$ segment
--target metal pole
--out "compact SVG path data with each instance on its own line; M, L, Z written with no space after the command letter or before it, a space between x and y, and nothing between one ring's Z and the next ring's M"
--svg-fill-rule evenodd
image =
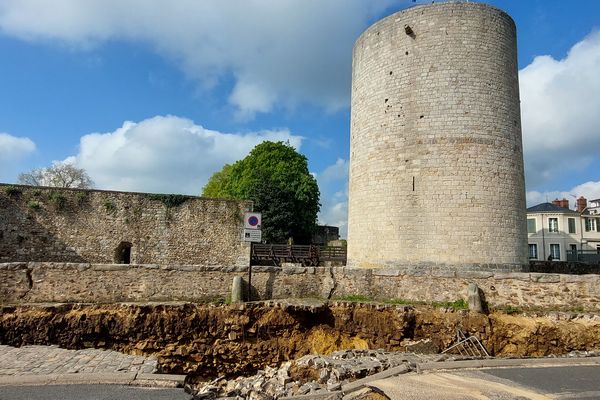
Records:
M252 255L254 243L252 242L251 241L250 249L250 253L248 269L248 283L247 300L248 302L252 301Z

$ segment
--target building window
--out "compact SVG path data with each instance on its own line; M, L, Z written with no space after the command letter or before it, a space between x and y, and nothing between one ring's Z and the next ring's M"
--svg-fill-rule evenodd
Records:
M558 218L550 218L548 219L549 223L549 232L558 232Z
M529 218L531 219L527 219L527 227L528 233L536 233L536 219L534 218Z
M560 260L560 245L558 244L550 244L550 255L549 259L554 260Z
M537 244L529 244L529 259L536 259L538 258L537 253Z
M588 232L593 231L597 231L597 218L585 218L585 231Z
M575 218L568 218L568 232L572 234L576 233L576 227Z

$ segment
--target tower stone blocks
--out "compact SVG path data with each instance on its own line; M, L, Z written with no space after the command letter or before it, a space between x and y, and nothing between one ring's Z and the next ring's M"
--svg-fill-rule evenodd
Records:
M444 3L413 7L384 18L367 29L355 43L353 58L348 244L348 263L353 266L399 266L421 264L442 264L460 267L468 265L517 269L527 263L525 201L516 45L516 31L514 21L501 10L479 3Z

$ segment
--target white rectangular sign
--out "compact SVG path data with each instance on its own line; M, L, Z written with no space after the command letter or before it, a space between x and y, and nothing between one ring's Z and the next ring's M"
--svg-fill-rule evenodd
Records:
M242 236L242 240L248 242L256 242L260 243L262 237L261 232L263 232L259 229L244 229L243 232Z

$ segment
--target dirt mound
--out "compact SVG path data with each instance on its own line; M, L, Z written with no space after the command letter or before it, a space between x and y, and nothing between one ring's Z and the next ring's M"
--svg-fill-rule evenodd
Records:
M407 345L421 339L430 338L434 348L443 349L455 342L456 329L478 336L491 354L501 356L542 356L567 353L574 350L600 349L600 318L562 314L529 317L500 314L485 315L427 308L334 302L327 305L315 306L276 304L252 304L229 306L190 304L123 304L89 305L76 304L3 307L0 314L0 343L15 346L30 344L53 344L72 349L91 347L106 348L128 353L158 356L161 371L171 373L184 373L204 377L249 375L268 366L272 366L310 354L327 354L344 349L384 349L388 351L405 351Z

